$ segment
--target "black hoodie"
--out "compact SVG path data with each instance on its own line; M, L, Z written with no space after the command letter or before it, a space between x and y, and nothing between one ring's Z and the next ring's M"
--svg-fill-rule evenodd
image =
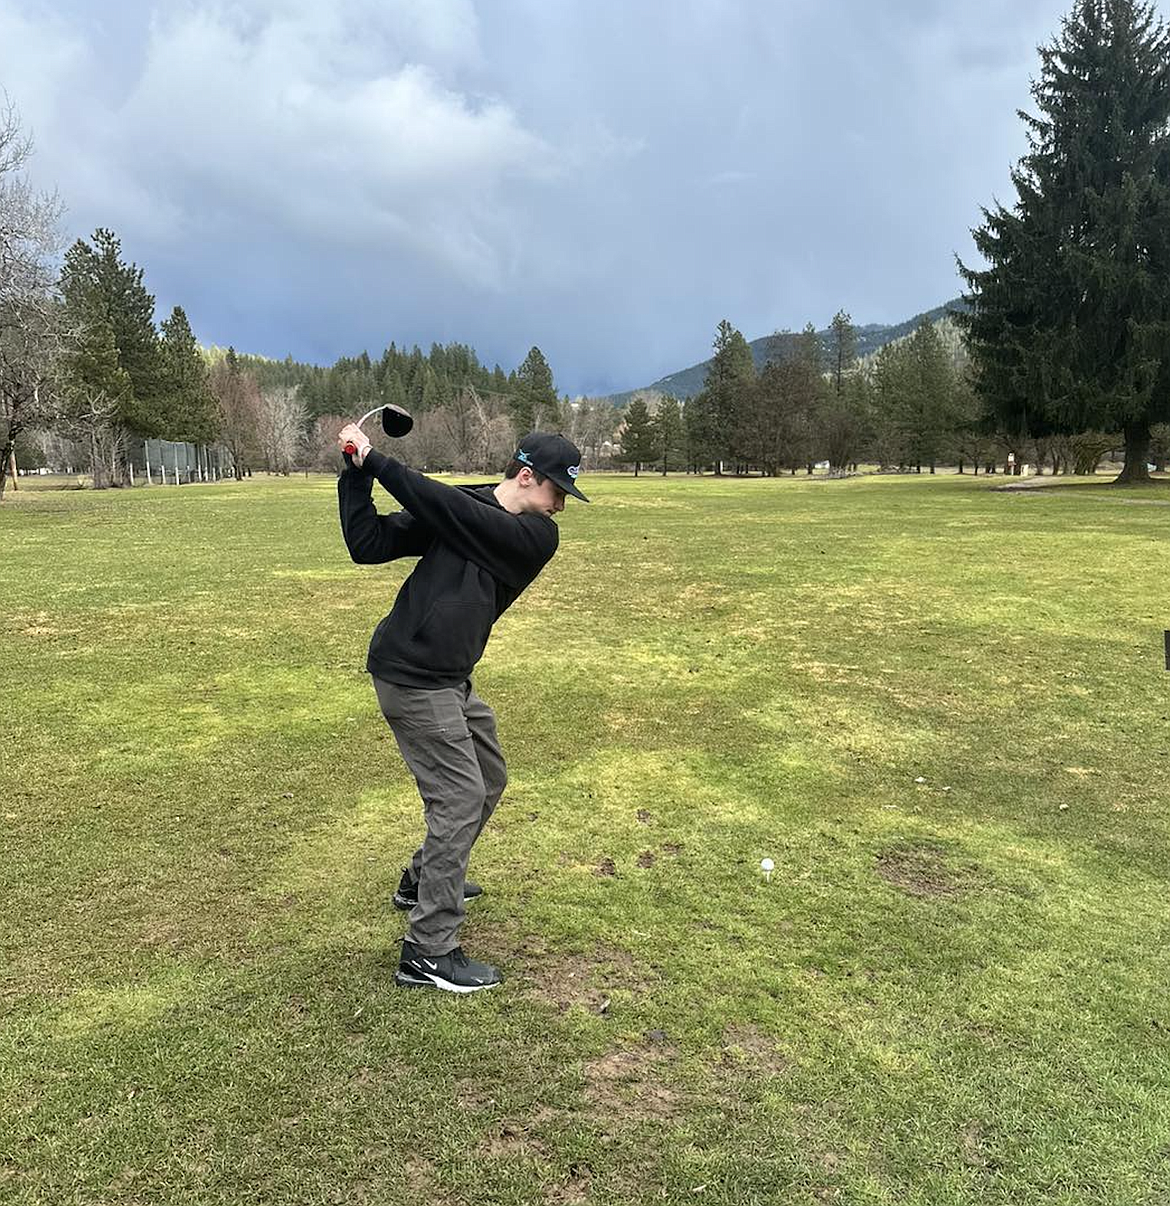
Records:
M342 532L351 557L356 563L373 564L413 555L421 558L400 589L392 611L377 625L368 651L367 668L372 675L399 685L429 689L455 686L466 680L482 655L494 622L536 577L557 549L559 532L551 517L537 513L514 515L500 505L491 486L453 487L430 479L371 448L361 468L350 465L340 474L338 489ZM406 510L384 516L377 513L371 498L374 476Z

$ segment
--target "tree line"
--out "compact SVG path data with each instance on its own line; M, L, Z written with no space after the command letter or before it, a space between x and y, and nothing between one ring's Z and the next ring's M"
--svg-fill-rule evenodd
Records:
M625 407L616 459L638 471L645 466L661 473L676 470L722 474L812 472L817 465L840 477L864 462L885 471L934 473L938 465L957 466L959 472L1016 472L1025 464L1054 473L1089 473L1125 443L1122 433L1097 430L1036 435L1002 424L977 393L973 368L953 318L933 323L925 319L910 336L891 343L865 359L856 358L856 331L846 311L835 315L825 342L810 323L800 334L781 333L772 338L767 361L757 373L746 339L726 319L719 324L703 391L686 401L642 392ZM1154 426L1148 451L1160 470L1170 455L1170 427Z

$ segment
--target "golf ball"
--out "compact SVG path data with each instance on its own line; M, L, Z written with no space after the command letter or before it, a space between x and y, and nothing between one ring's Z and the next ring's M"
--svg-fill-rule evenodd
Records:
M774 868L775 864L771 858L765 858L761 860L760 866L762 871L771 872Z

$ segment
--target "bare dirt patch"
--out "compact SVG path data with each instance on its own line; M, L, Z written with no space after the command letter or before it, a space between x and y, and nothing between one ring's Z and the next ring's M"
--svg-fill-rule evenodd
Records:
M663 853L672 856L677 856L683 848L682 843L669 842L665 842L662 846Z
M601 859L595 868L593 873L598 877L616 876L616 868L614 860L608 856Z
M565 1181L545 1191L544 1201L550 1206L579 1206L589 1201L591 1182L591 1173L587 1167L580 1165L572 1165L569 1171L569 1175Z
M643 824L649 824L652 818L652 814L645 808L638 808L636 816L638 821Z
M584 1067L586 1101L609 1115L635 1120L661 1120L673 1117L680 1109L679 1094L662 1080L662 1072L669 1060L671 1049L662 1043L626 1047L587 1062Z
M575 1005L602 1014L608 1012L614 992L641 993L652 987L656 979L654 972L637 964L627 952L603 945L586 954L551 954L546 951L529 950L525 952L525 966L521 974L529 994L554 1006L563 1013Z
M547 1146L538 1136L531 1134L525 1126L519 1124L503 1123L480 1143L478 1150L478 1156L507 1159L526 1158L547 1160L550 1154Z
M648 868L654 865L656 858L655 854L649 850L645 850L638 855L637 864L639 868Z
M904 843L889 848L878 855L875 868L878 875L892 885L911 895L926 898L952 898L974 889L978 884L973 870L949 863L943 851L936 847L924 844Z
M791 1060L780 1050L776 1039L751 1023L735 1023L724 1029L721 1063L727 1069L740 1069L763 1075L781 1075L791 1067Z

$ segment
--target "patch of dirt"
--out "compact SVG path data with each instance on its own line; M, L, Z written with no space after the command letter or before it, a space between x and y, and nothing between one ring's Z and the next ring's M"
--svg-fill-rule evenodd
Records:
M781 1075L791 1067L791 1060L780 1051L775 1038L751 1023L735 1023L726 1027L723 1034L723 1049L720 1063L726 1068L740 1068L762 1075Z
M635 993L648 990L654 982L654 975L638 965L628 953L611 947L600 946L588 954L550 954L546 951L528 950L524 952L525 966L522 975L530 994L557 1007L562 1013L575 1005L603 1014L609 1009L614 990L623 990Z
M593 874L599 877L616 876L616 867L613 859L607 856L602 858L594 870Z
M591 1172L587 1166L575 1164L570 1166L568 1178L563 1182L545 1191L544 1200L548 1206L580 1206L590 1200Z
M461 1105L470 1110L479 1111L495 1104L495 1100L486 1091L481 1083L472 1079L466 1078L459 1081L455 1088L455 1100Z
M435 1175L433 1165L427 1160L418 1156L412 1156L406 1162L403 1170L406 1183L404 1187L406 1191L404 1196L409 1200L431 1200L421 1197L425 1194L429 1194L435 1183Z
M643 824L649 824L652 819L652 814L647 809L639 808L636 815L639 822Z
M682 843L666 842L662 844L662 853L673 856L677 856L683 848Z
M656 858L655 854L650 849L642 852L638 855L637 862L638 867L643 868L648 868L654 865Z
M989 1167L989 1162L985 1149L986 1135L982 1124L977 1121L971 1121L964 1126L960 1134L960 1140L964 1162L969 1166L981 1168Z
M877 856L876 873L893 886L915 896L930 898L953 898L976 887L975 874L969 869L949 865L942 851L930 845L907 843L891 847Z
M670 1048L661 1044L626 1047L587 1062L584 1066L586 1100L606 1114L634 1120L661 1120L673 1117L680 1107L677 1092L662 1081L661 1072L670 1055Z
M504 1123L480 1143L477 1154L482 1157L510 1159L527 1157L546 1161L550 1154L548 1148L540 1138L530 1133L524 1126L508 1123Z

